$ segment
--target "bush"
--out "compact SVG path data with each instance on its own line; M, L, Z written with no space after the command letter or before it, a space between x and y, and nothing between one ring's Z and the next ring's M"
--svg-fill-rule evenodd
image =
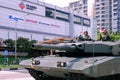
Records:
M110 33L110 37L112 41L116 41L120 40L120 33L116 33L112 32ZM100 32L98 32L97 35L97 40L101 39L100 38Z

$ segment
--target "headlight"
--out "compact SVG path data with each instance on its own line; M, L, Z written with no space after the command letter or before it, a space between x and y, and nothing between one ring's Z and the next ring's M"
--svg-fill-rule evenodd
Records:
M40 63L40 61L36 60L32 60L32 65L39 65Z
M57 62L57 67L66 67L67 65L67 63L65 62Z

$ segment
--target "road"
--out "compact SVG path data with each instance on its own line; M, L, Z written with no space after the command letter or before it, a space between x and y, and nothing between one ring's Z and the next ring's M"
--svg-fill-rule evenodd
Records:
M15 71L0 71L0 80L36 80L32 78L26 70L17 70Z

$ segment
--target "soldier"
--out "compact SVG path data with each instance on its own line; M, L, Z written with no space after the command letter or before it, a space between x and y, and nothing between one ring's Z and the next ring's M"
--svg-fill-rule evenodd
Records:
M79 32L81 33L75 36L75 41L73 42L77 42L84 41L82 34L82 32Z
M87 31L85 31L84 34L83 39L86 41L91 41L91 37L89 36Z
M111 40L109 35L106 29L104 29L100 34L100 40L105 41L110 41Z

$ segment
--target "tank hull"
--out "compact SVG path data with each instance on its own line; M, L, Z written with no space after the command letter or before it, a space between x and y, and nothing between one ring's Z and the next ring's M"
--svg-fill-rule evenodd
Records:
M33 60L35 60L40 62L40 64L32 64L32 59L22 61L19 65L27 69L34 69L34 70L42 72L49 76L55 77L66 78L66 75L77 74L81 74L86 76L89 77L95 78L105 76L120 74L120 57L106 57L108 56L96 57L77 58L67 57L61 57L49 56L46 56L42 57L38 57Z

